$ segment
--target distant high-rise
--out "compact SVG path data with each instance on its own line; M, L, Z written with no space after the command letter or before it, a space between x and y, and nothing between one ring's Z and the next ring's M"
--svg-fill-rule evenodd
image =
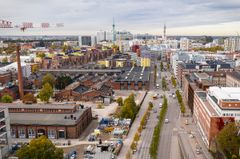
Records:
M240 37L229 37L231 38L226 38L224 41L224 47L225 51L235 52L236 51L240 51Z
M113 35L112 40L113 44L116 40L116 36L115 25L114 17L113 20L112 29Z

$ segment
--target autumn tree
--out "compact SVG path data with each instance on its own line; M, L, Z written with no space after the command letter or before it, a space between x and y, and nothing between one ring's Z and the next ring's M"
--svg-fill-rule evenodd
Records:
M118 106L123 106L123 101L122 97L119 97L116 102L118 103Z
M239 129L234 122L230 122L232 123L229 123L221 130L217 136L217 142L222 150L225 154L228 159L232 159L234 155L235 156L239 156L237 157L240 158L239 154L240 142L240 138Z
M121 118L129 118L134 119L136 115L138 110L137 106L135 102L135 99L133 94L132 93L129 97L124 100L124 102L123 106L121 110Z
M32 68L32 73L35 73L39 71L39 66L37 65L33 65Z
M8 63L8 59L9 58L5 57L2 59L2 63L4 63L4 64Z
M29 145L26 145L22 147L22 148L17 151L16 156L20 158L18 159L63 159L63 149L59 148L56 148L54 144L51 142L52 141L46 138L48 137L42 136L40 138L34 139L30 141Z
M35 96L31 93L27 93L26 96L25 94L22 100L23 100L23 103L36 103L37 101L36 97L33 97Z
M47 83L49 83L50 84L52 88L54 88L55 82L55 78L52 74L48 73L43 77L42 82L43 86L44 85Z
M51 85L49 83L45 83L47 84L44 84L42 89L40 91L38 95L41 101L48 102L50 98L51 96L52 98L53 93L53 89Z
M13 100L12 96L11 96L7 94L3 95L1 98L1 102L6 103L12 103L13 101Z

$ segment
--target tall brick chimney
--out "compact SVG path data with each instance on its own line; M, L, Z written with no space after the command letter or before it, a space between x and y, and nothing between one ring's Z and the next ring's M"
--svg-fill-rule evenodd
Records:
M17 48L16 56L18 71L18 83L19 91L20 99L22 99L24 95L23 86L23 85L22 70L20 56L20 46L18 43Z

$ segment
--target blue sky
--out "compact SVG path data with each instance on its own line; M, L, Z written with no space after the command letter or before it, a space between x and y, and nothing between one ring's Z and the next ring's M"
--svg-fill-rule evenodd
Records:
M0 35L28 35L32 34L37 35L47 35L51 34L54 35L59 34L63 35L94 34L100 30L111 30L112 20L114 16L117 30L128 30L134 33L150 33L162 35L164 22L167 26L167 33L170 35L236 35L238 31L240 34L240 0L0 0L0 19L12 21L15 24L20 24L23 22L33 22L35 26L43 22L50 22L51 24L60 23L58 22L64 23L65 27L63 28L37 29L39 28L30 29L23 33L16 29L0 29Z

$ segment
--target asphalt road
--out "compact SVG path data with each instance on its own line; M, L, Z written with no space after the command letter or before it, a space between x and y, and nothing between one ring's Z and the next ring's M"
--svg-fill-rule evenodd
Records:
M160 98L156 100L150 100L152 101L154 106L153 109L150 114L146 127L142 132L140 140L138 144L138 149L136 153L133 156L134 159L150 159L149 149L150 147L153 134L154 128L155 127L157 122L158 122L157 116L158 116L160 110L159 105L160 101L162 104L162 99ZM157 92L155 91L151 91L148 93L153 95L152 96ZM154 111L157 110L157 112Z
M168 159L172 158L171 155L172 149L178 149L178 145L176 142L176 145L171 145L173 141L177 134L177 131L180 127L179 123L180 121L179 114L180 116L180 111L176 97L174 100L172 96L169 96L169 94L175 93L175 89L172 86L171 81L170 83L171 75L169 72L162 72L162 76L167 76L168 85L169 91L166 91L165 94L168 100L168 110L165 119L167 118L169 121L169 123L164 123L164 124L161 130L160 140L158 150L158 159Z

